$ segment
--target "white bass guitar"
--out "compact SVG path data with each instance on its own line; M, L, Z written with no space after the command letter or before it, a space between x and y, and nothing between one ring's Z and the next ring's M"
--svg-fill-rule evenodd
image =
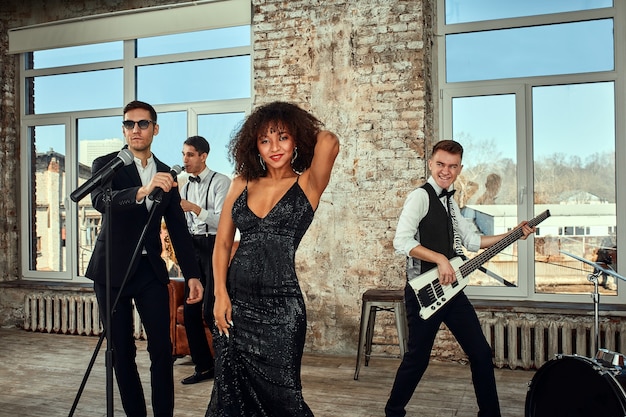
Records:
M469 279L469 275L504 249L523 236L523 232L521 228L517 228L502 239L483 251L475 257L465 262L459 257L455 257L449 260L455 270L457 280L451 284L442 286L439 281L438 270L436 267L410 280L409 283L415 291L420 306L420 310L419 314L422 319L426 320L435 313L457 294L467 286ZM528 221L529 226L534 227L550 216L548 209L536 217Z

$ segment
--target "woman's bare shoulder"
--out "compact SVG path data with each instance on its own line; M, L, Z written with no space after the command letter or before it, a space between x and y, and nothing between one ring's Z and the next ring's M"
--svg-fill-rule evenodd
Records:
M246 179L241 176L235 176L232 180L230 185L229 194L232 195L238 196L245 189L248 182Z

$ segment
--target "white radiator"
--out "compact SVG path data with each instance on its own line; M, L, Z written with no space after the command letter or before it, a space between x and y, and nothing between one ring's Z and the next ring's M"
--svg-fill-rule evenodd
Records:
M25 296L24 311L24 329L34 331L80 335L100 335L103 329L100 319L98 304L95 295L52 295L30 294ZM134 308L134 335L136 339L144 338L144 330L138 313Z
M595 331L593 318L576 316L542 316L531 314L518 314L481 318L483 331L494 351L494 364L500 368L506 366L512 369L519 367L526 369L538 368L546 362L554 358L556 354L563 354L567 355L576 354L592 358L596 354L595 343ZM598 348L604 348L615 352L619 352L626 348L626 323L619 321L600 319L600 342Z

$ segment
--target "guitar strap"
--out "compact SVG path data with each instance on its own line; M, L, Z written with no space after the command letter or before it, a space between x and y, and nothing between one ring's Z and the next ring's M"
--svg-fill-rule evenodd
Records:
M453 241L453 249L458 255L462 256L464 253L462 245L460 236L458 232L458 222L455 211L454 211L452 203L452 198L450 195L446 195L446 201L447 205L448 215L451 220L452 230L453 232L451 237Z

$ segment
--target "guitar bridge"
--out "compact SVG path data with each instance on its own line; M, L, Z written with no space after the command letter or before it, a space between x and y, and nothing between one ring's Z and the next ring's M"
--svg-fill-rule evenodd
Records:
M437 302L438 299L444 297L444 292L442 288L438 278L434 280L429 284L425 286L418 291L416 295L420 304L424 307L428 307Z

